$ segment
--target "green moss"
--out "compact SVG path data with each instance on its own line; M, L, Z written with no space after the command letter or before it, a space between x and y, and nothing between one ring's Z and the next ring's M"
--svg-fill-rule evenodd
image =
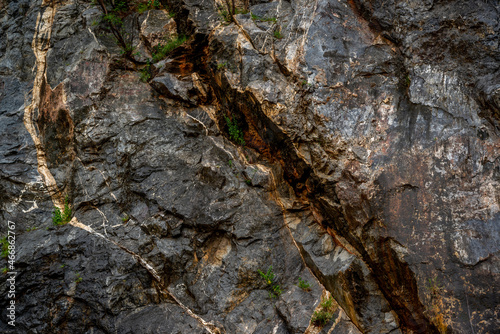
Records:
M333 315L333 314L327 311L321 310L319 311L315 311L312 317L311 321L314 325L319 326L324 326L329 322Z

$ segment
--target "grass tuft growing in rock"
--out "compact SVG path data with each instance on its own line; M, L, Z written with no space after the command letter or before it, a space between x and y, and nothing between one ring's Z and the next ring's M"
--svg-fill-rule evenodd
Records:
M231 120L228 116L224 116L228 129L230 139L233 140L236 144L244 146L246 143L244 139L243 131L239 128L236 120L232 121Z
M326 325L330 320L333 316L333 296L332 298L331 296L327 298L322 300L320 304L320 310L314 312L313 315L310 322L316 326L322 327Z
M327 311L321 310L319 311L315 311L311 320L312 323L317 326L325 326L332 317L333 315Z
M66 195L64 208L62 212L61 211L58 207L54 207L53 215L52 218L54 225L58 226L59 225L63 225L67 223L71 220L72 216L72 210L69 205L69 201L67 196Z
M152 60L154 64L155 63L165 58L167 54L183 44L187 41L187 37L185 36L177 36L176 38L169 40L164 44L159 44L153 48L153 53L152 51L153 58Z

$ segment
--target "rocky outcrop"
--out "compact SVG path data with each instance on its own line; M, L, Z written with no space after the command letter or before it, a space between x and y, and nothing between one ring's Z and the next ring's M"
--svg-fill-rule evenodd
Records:
M226 1L114 1L18 1L0 2L2 37L0 48L0 173L2 233L7 234L7 221L15 224L16 328L7 324L9 273L0 282L1 330L8 333L369 333L493 333L499 326L500 173L499 5L486 1L237 1L234 16L225 9ZM53 226L53 206L63 210L68 202L74 218L63 226ZM270 268L276 278L270 282L260 276ZM309 289L298 287L299 277L312 285Z

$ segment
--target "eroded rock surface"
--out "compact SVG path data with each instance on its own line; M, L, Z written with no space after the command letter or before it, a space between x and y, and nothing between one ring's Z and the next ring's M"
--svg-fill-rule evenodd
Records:
M16 223L16 328L7 325L7 274L0 282L1 331L7 333L494 333L499 329L500 247L500 62L498 49L500 6L494 1L235 1L240 9L233 18L222 11L223 1L160 1L157 7L146 1L134 1L107 24L99 2L75 0L43 1L0 1L2 36L0 43L0 187L2 236L7 234L7 221ZM65 199L73 210L73 220L64 226L52 225L53 205L63 209ZM270 288L257 271L267 271L271 265L282 294L270 299ZM313 321L330 293L334 297L326 322ZM166 51L163 59L158 59L163 46L185 36L187 41ZM299 277L312 284L309 290L297 287Z

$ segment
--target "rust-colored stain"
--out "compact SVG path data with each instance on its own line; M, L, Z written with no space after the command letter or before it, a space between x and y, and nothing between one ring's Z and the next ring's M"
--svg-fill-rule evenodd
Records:
M57 121L60 112L67 111L64 101L63 95L64 93L62 85L58 85L53 91L50 87L46 82L42 85L41 94L42 98L41 101L39 113L39 118L43 119L45 122L49 122L53 123Z
M259 128L257 122L252 115L252 111L246 104L240 103L239 105L240 109L244 116L248 126L248 130L245 132L244 137L248 147L257 150L265 158L270 161L274 161L270 146L261 138L258 130Z
M41 98L37 123L39 131L47 153L48 162L54 164L63 163L66 159L73 160L75 156L73 148L74 132L74 124L68 109L65 103L65 94L63 84L59 85L52 90L45 80L42 85L40 94Z

